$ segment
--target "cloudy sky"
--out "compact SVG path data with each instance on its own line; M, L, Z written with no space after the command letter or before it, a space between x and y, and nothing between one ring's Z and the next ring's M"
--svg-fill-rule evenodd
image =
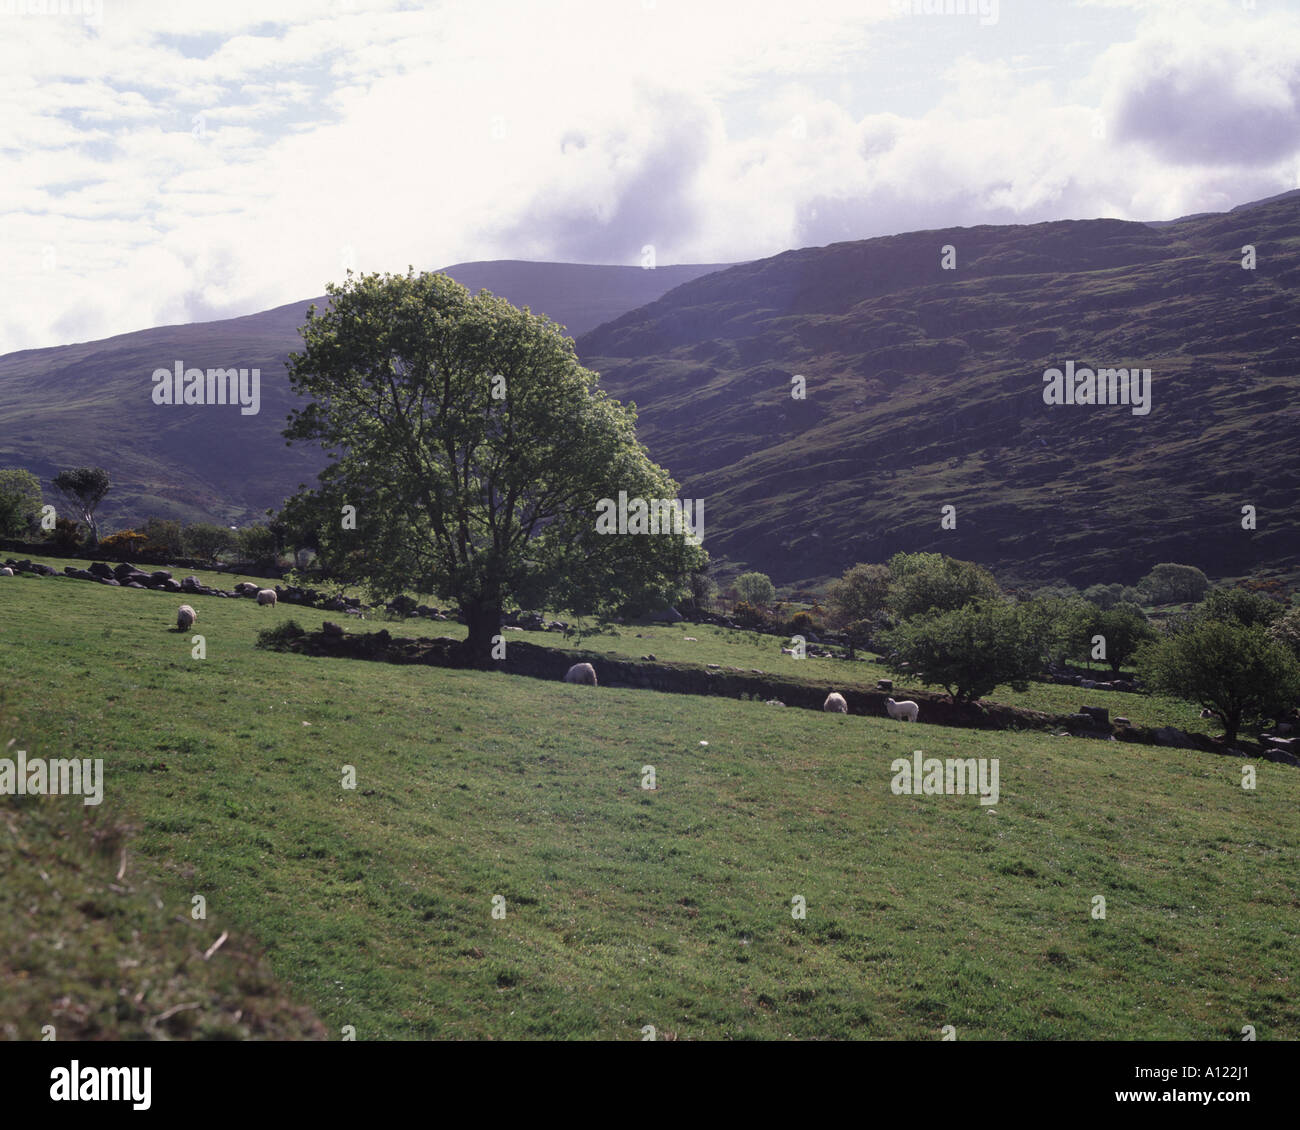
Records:
M1300 186L1300 6L1289 0L947 0L959 13L933 14L943 0L514 0L220 0L0 0L0 352L93 339L154 325L234 316L317 295L348 268L401 271L497 257L638 265L647 244L659 263L742 261L798 247L924 228L1092 217L1163 219L1228 207Z

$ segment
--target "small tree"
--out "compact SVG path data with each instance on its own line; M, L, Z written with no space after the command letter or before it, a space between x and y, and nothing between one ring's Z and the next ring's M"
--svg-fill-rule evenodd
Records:
M240 554L243 560L260 564L274 563L277 556L275 536L266 525L256 524L240 528L236 533L235 540Z
M207 523L193 523L184 528L184 544L188 555L207 561L215 561L220 554L233 546L235 541L233 531L223 526Z
M1209 580L1199 568L1173 563L1162 563L1156 565L1138 584L1138 589L1154 604L1182 603L1199 601L1209 587Z
M1294 656L1300 659L1300 605L1287 610L1269 626L1268 631L1270 638L1286 647Z
M27 470L15 469L0 469L0 537L20 537L39 526L39 515L42 505L42 494L38 479Z
M177 558L185 555L183 531L181 523L177 520L149 517L141 530L148 538L145 551L168 558Z
M687 579L687 595L684 603L688 606L693 617L697 617L709 609L717 590L716 584L708 575L706 562L706 567L690 572Z
M775 589L768 575L757 572L746 572L736 578L734 586L740 600L760 608L770 606L775 596Z
M896 671L904 661L925 684L943 686L956 702L972 702L1005 682L1018 690L1027 689L1029 677L1038 671L1043 647L1044 621L1027 609L998 600L985 600L942 613L908 619L886 636L886 642L897 652L892 664Z
M1246 627L1234 622L1202 620L1142 648L1137 655L1140 675L1151 690L1186 700L1219 713L1225 724L1225 741L1235 743L1239 729L1245 720L1290 708L1300 693L1300 663L1260 626Z
M98 528L94 513L111 487L108 472L101 468L80 467L59 472L51 481L89 529L88 546L93 548L98 542Z
M82 540L83 532L81 524L71 519L65 518L57 518L54 531L50 534L50 539L55 548L61 553L72 553L76 551Z
M1104 640L1104 660L1115 673L1133 659L1141 645L1154 639L1156 635L1142 610L1135 605L1119 603L1108 609L1096 609L1085 615L1079 626L1081 636L1080 643L1086 650L1082 653L1091 657L1094 639L1099 636Z

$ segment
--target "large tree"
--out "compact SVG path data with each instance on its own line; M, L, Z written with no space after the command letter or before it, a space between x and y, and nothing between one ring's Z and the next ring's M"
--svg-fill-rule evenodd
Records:
M983 566L937 553L896 553L888 563L892 581L889 600L891 611L900 619L955 610L973 602L1000 598L1001 592L992 574Z
M579 365L571 342L552 321L483 291L474 295L445 275L409 271L406 276L359 276L328 288L331 301L325 312L309 311L302 352L290 355L290 384L311 401L291 414L286 438L321 443L330 459L316 489L299 493L285 506L286 521L314 526L322 559L339 579L364 584L379 599L411 590L456 602L469 629L462 659L488 666L507 600L587 614L662 605L680 596L684 579L706 559L682 522L665 532L670 507L654 512L658 533L644 532L637 501L674 500L678 487L635 438L635 408L623 406L599 389L597 375ZM596 520L624 492L627 532L611 532Z
M59 472L52 480L53 484L86 525L89 531L89 543L92 547L98 543L99 538L97 521L94 516L96 510L110 489L110 479L107 471L101 468L81 467Z

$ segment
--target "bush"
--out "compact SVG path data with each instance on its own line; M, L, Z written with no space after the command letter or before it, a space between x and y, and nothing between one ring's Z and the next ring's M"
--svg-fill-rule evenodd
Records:
M768 575L756 572L746 572L737 577L734 583L734 587L741 601L758 606L768 606L774 601L775 589Z
M1082 594L1083 599L1104 610L1112 607L1122 599L1123 586L1117 583L1108 585L1094 584L1085 589Z
M752 630L763 630L770 626L766 613L761 609L745 601L740 601L735 606L732 612L732 619L740 626Z
M144 549L145 553L165 559L175 559L185 556L185 552L182 527L180 521L151 517L143 524L142 531L149 540Z
M1203 619L1190 624L1180 631L1142 648L1137 655L1140 675L1151 690L1187 700L1202 707L1216 710L1224 720L1227 743L1234 743L1242 722L1291 708L1300 692L1300 666L1294 656L1259 625L1247 627L1235 622Z
M57 551L65 553L75 553L80 547L83 540L83 529L80 523L66 518L57 518L55 528L50 534L49 539Z
M1295 607L1286 611L1274 621L1268 629L1268 633L1270 638L1287 648L1296 658L1300 659L1300 607Z
M888 566L880 564L857 563L829 585L827 602L831 624L838 626L844 626L855 622L876 620L884 610L889 593L892 576Z
M148 539L146 535L129 530L123 530L104 538L99 542L98 553L105 557L115 557L121 560L132 561L137 560Z
M1199 568L1173 563L1162 563L1157 565L1138 583L1137 587L1152 604L1186 603L1200 601L1209 587L1209 580Z
M904 662L927 685L940 685L958 702L972 702L1005 682L1017 690L1026 690L1029 677L1038 671L1043 647L1044 620L1031 609L992 599L966 605L954 610L908 620L887 635L885 640L895 653L890 666L897 671Z
M952 611L978 601L990 601L1001 597L1001 592L991 573L980 565L934 553L900 553L891 558L888 566L893 579L890 589L889 606L899 619Z
M225 527L208 523L193 523L185 527L183 536L184 546L189 556L214 563L220 554L231 548L235 541L233 531Z
M241 556L244 561L260 564L273 564L277 557L277 549L273 532L265 525L255 524L239 529L236 533L235 540Z
M42 494L39 482L34 475L24 469L0 469L0 537L11 538L23 537L39 527L40 512L42 507Z
M286 650L286 645L292 641L302 637L308 633L292 618L272 627L258 631L256 647L274 650Z
M786 635L793 635L798 634L806 637L810 634L819 634L823 629L822 624L806 611L800 611L790 618L787 624Z
M1216 588L1207 593L1199 608L1194 611L1197 617L1202 619L1233 622L1249 627L1257 625L1268 628L1283 616L1287 608L1279 601L1261 593L1235 588Z

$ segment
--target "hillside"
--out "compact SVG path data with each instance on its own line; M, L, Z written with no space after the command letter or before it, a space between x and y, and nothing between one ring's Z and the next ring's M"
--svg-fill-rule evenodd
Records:
M0 357L0 466L23 466L39 476L48 492L50 477L65 466L85 464L105 466L116 484L101 510L106 531L151 515L240 523L254 520L312 478L322 464L319 454L300 447L287 448L280 433L297 398L290 392L284 367L289 353L300 346L298 331L312 302L323 307L323 296L239 318L146 330L88 343L17 352ZM664 266L651 270L629 267L501 261L460 264L444 270L471 290L486 289L545 314L577 334L654 299L676 285L717 269L707 265ZM186 366L260 368L261 404L256 415L242 415L238 407L162 407L151 402L153 370L172 367L180 359Z
M701 278L578 339L579 352L614 394L640 406L640 433L655 457L673 470L686 496L706 499L706 544L715 558L767 572L779 582L825 578L860 560L883 560L896 550L939 550L994 565L1003 577L1132 582L1158 560L1187 561L1217 576L1300 566L1300 533L1289 518L1300 482L1297 324L1300 320L1300 192L1234 210L1160 225L1103 220L931 231L794 251ZM1151 368L1152 411L1135 416L1127 406L1045 405L1043 370L1071 360L1084 365ZM1241 506L1257 507L1258 530L1241 530ZM957 528L940 530L940 506L956 506ZM806 400L791 399L791 377L807 378ZM943 245L956 248L957 270L940 268ZM1245 244L1257 247L1257 270L1240 266Z

